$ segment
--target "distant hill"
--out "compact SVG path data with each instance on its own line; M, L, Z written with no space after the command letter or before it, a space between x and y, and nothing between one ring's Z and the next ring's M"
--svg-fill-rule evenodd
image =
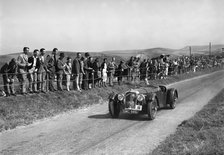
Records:
M208 45L204 45L198 46L194 45L196 46L191 46L192 54L209 54L209 47ZM211 50L212 54L219 52L222 52L222 48L224 48L224 44L219 44L221 45L213 45L211 46ZM177 50L172 54L184 55L188 55L189 53L189 46L187 46L179 50Z
M189 55L189 46L187 46L181 49L177 49L161 48L142 49L138 50L124 50L108 51L104 51L105 54L110 55L115 55L125 58L123 59L127 59L131 57L131 56L135 56L137 55L141 57L142 58L151 58L156 57L162 54L170 55L174 57L182 55ZM205 45L201 46L191 46L192 54L209 54L209 49L208 45ZM212 45L211 51L212 49L212 54L216 54L222 52L222 48L224 48L224 44L219 44L221 45Z

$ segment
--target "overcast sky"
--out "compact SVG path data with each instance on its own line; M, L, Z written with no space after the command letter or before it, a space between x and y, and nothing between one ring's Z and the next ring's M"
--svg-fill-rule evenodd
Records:
M189 45L201 45L208 44L210 41L217 44L224 43L224 0L0 0L0 27L0 54L20 52L24 46L30 47L31 51L36 48L45 48L50 51L56 46L59 50L68 51L97 51L125 49L139 49L159 47L175 48L177 49Z

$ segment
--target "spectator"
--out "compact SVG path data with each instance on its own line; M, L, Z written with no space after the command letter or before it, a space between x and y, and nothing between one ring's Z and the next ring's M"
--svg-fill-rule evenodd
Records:
M28 76L29 82L29 89L30 93L37 93L37 70L38 70L40 65L40 61L38 57L38 54L39 50L37 49L35 49L33 53L33 56L32 56L28 58L28 62L31 63L31 64L28 69L28 74L29 72Z
M124 64L124 61L120 61L120 65L119 63L117 70L118 78L118 84L121 85L122 83L123 75L125 67L126 68Z
M83 76L85 75L84 68L84 57L81 57L80 62L80 72L79 81L79 85L80 91L81 91L83 80Z
M70 91L70 82L72 71L71 57L67 57L67 62L65 64L65 68L66 82L66 90L69 91Z
M9 96L10 96L9 84L8 73L8 68L9 64L7 63L5 63L1 68L0 73L2 74L3 80L4 90L6 97Z
M177 75L178 71L178 62L176 58L173 62L174 70L174 74Z
M100 86L101 73L100 70L99 60L100 59L96 58L93 64L94 76L94 86L95 84L94 88L97 84L99 88Z
M129 81L130 80L130 77L132 78L132 75L131 75L132 74L133 65L134 65L134 57L132 55L129 61L127 62L127 66L128 66L128 76L127 76L127 80ZM131 80L132 80L132 79Z
M65 65L63 61L64 57L65 57L64 53L60 53L59 58L57 61L57 90L62 91L63 90L62 85L62 81L65 68Z
M74 79L73 84L73 88L78 91L81 91L80 86L80 81L81 67L80 60L81 56L81 52L80 54L78 51L77 56L73 61L72 68L72 72Z
M89 84L88 86L89 80L89 74L92 70L93 69L89 67L88 64L88 60L90 56L88 52L86 54L85 52L85 57L83 61L83 66L85 74L84 73L83 80L83 86L84 90L88 90L89 88Z
M148 85L147 73L148 69L148 64L145 58L142 63L141 62L139 69L140 67L140 80L145 80L146 84Z
M103 85L102 83L103 87L107 87L106 83L107 79L107 60L105 57L102 64L101 65L102 75L102 79Z
M39 92L46 93L47 89L46 88L46 76L47 72L49 72L47 68L47 66L45 58L45 50L46 49L42 48L40 50L39 63L40 61L39 66L39 67L37 71L38 76L37 81L38 79L38 88Z
M27 82L26 83L27 79L27 69L29 65L28 60L29 47L24 47L23 50L23 54L20 54L17 59L18 65L18 73L19 79L21 86L21 92L23 95L27 94L26 88Z
M139 61L137 57L134 57L133 62L133 67L131 73L131 81L134 81L135 83L137 76L138 78L139 67L140 63L139 65Z
M16 75L17 71L17 66L18 68L17 63L15 58L12 58L10 62L9 61L8 72L9 86L10 91L10 95L16 96L15 92L14 83L14 79Z
M49 84L48 83L49 90L53 92L53 91L57 91L56 90L54 86L55 75L57 74L55 74L57 71L57 61L56 54L58 51L57 47L56 49L55 47L52 52L52 54L47 62L47 69L49 70L48 74Z
M166 57L164 60L164 76L165 74L164 78L167 78L169 69L169 65L168 60Z
M115 57L112 57L112 61L108 64L108 72L109 82L109 86L113 86L113 82L115 71L115 70L117 67L116 63L115 62Z
M157 74L159 69L159 64L157 60L158 59L153 59L153 70L152 71L153 75L153 79L156 79L157 78Z
M89 89L93 88L94 76L93 64L94 62L93 63L93 58L91 57L90 56L87 63L89 68L90 68L89 73L89 78L88 82L89 86Z

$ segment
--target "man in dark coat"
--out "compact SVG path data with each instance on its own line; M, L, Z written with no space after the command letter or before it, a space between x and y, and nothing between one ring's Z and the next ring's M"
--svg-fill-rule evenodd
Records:
M5 97L10 96L9 84L8 73L8 65L9 67L8 63L5 63L1 68L0 72L2 75L3 80L4 90L6 95L7 96Z
M4 90L6 94L6 96L10 96L11 95L16 96L14 86L14 79L16 75L17 70L17 66L16 59L14 58L8 63L10 64L6 63L2 66L1 71L0 71L3 77Z
M100 88L100 84L101 74L100 67L101 67L99 63L99 59L97 58L96 58L93 64L94 76L94 88L97 84Z
M14 83L14 78L16 77L17 73L17 66L18 68L17 63L15 58L12 58L9 64L8 68L8 72L9 86L11 93L11 95L16 96L15 92Z
M89 88L88 84L89 80L89 74L91 70L92 72L92 67L91 69L88 65L88 60L90 56L88 52L86 54L85 52L85 57L83 62L83 66L85 74L84 73L83 80L83 86L84 90L88 90Z
M82 91L81 90L79 86L80 81L79 81L80 79L81 67L80 65L81 53L79 53L78 51L77 56L74 60L72 66L72 73L74 78L72 79L74 79L73 84L73 88L78 91Z
M49 83L48 81L49 85L48 83L49 87L48 85L50 91L56 91L55 87L54 86L55 73L57 72L57 63L56 54L58 51L57 47L56 49L55 47L52 52L52 54L50 58L47 63L47 69L49 70L48 75Z
M117 76L118 80L118 84L121 85L122 83L122 81L124 70L126 67L124 63L124 61L120 61L120 65L119 63L117 70L117 74L118 78Z
M33 56L32 56L28 58L28 62L32 64L28 67L28 71L29 87L30 93L34 93L32 92L36 93L37 91L37 72L39 68L40 64L40 61L38 55L39 50L37 49L35 49L33 53Z
M145 58L142 63L141 63L139 67L140 73L140 80L145 80L146 76L147 77L146 73L147 75L147 70L148 64Z

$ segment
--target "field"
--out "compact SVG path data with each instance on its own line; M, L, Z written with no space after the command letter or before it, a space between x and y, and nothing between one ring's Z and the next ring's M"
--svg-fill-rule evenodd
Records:
M75 91L67 92L66 91L62 92L53 92L55 93L50 92L46 94L30 94L26 96L19 95L15 97L1 97L0 100L0 131L9 130L7 129L12 129L18 126L30 124L37 120L46 118L51 117L64 112L93 104L101 103L107 101L108 95L112 92L117 92L127 90L136 86L137 85L144 85L144 83L134 84L129 84L127 83L121 86L115 85L114 87L100 88L95 88L91 90L87 91L83 91L81 94ZM167 84L197 76L215 71L218 69L212 70L207 70L200 72L185 74L169 77L164 80L156 80L150 81L150 84Z
M176 132L165 140L162 144L155 149L152 154L159 155L165 155L169 154L176 155L183 155L181 154L188 155L224 155L224 88L220 93L209 102L202 110L195 114L195 116L188 120L183 121L178 127Z

